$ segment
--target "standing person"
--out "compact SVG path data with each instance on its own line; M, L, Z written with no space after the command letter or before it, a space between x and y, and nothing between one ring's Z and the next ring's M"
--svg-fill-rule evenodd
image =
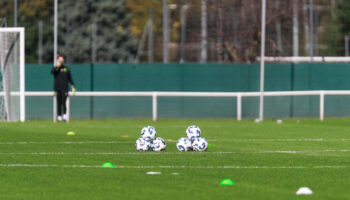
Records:
M54 76L54 90L56 95L57 101L57 105L58 121L66 121L67 119L66 111L67 111L66 105L66 101L68 96L68 85L70 82L72 89L73 93L74 92L76 91L74 85L74 84L70 70L65 64L64 66L64 57L62 56L57 56L57 65L52 68L51 72ZM63 111L62 113L62 109L63 107Z

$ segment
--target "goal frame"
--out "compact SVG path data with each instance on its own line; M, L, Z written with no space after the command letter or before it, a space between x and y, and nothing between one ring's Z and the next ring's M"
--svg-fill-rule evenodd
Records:
M20 48L19 52L20 60L19 64L20 70L20 82L19 86L20 86L19 90L19 94L14 93L16 94L13 95L19 95L20 99L20 121L23 122L25 121L25 28L23 27L6 27L4 28L0 28L0 33L18 33L20 34L20 38L19 42L20 42L19 48Z

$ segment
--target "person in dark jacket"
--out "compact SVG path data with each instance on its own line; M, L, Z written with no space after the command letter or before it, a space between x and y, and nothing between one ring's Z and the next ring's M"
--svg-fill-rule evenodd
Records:
M57 65L52 68L51 72L54 76L54 90L56 95L57 103L57 107L58 121L66 121L67 119L66 110L67 112L66 103L66 102L68 95L69 90L68 89L68 85L70 82L72 89L73 93L74 92L76 91L74 85L74 84L70 70L64 63L64 57L62 56L57 56ZM63 107L63 111L62 113L62 109Z

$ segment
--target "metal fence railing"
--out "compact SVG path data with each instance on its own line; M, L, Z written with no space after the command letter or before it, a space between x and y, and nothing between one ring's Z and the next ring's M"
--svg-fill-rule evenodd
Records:
M69 121L70 115L70 104L71 98L82 97L152 97L152 105L148 105L152 107L152 118L155 122L158 118L158 98L161 97L232 97L236 98L236 117L239 122L242 118L242 97L259 97L261 92L160 92L156 91L150 92L98 92L78 92L74 93L70 92L70 96L67 101L67 115ZM350 95L350 90L321 90L317 91L281 91L265 92L263 93L264 97L272 97L295 96L319 96L319 118L322 122L325 117L325 96L333 96ZM53 97L53 120L55 121L57 116L56 115L56 99L53 92L25 92L25 97ZM0 93L0 97L4 94Z

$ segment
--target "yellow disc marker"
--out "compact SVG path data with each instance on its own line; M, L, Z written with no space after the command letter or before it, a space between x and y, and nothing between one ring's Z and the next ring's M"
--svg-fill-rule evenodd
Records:
M75 135L75 132L71 131L67 132L67 135Z

